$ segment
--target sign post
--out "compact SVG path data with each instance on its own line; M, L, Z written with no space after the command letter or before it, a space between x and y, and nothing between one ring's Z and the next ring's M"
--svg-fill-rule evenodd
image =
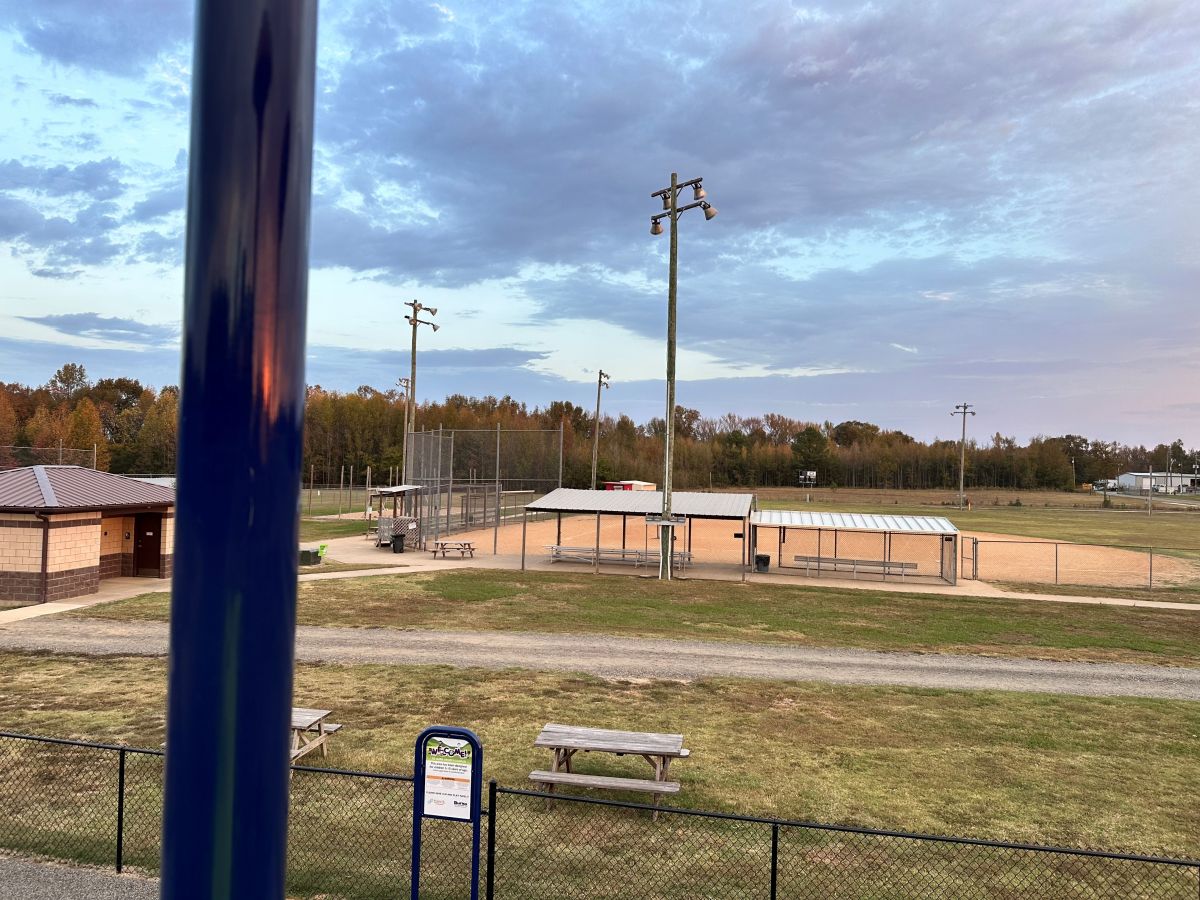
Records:
M471 878L471 900L478 900L483 749L480 739L469 729L449 726L433 726L423 730L416 740L414 754L414 793L411 880L411 900L420 900L420 860L422 823L426 817L469 822L472 828Z

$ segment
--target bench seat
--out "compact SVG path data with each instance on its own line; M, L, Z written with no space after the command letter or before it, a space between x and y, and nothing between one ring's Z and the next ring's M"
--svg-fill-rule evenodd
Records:
M886 574L898 574L903 575L910 571L915 571L919 568L919 564L914 562L898 561L870 560L834 557L823 557L798 555L793 558L796 563L803 563L806 571L813 567L835 571L870 572L874 571Z
M343 728L343 724L333 723L323 723L321 727L322 733L327 734L332 734L338 732Z
M557 772L538 770L530 773L530 780L542 784L559 784L585 788L592 788L627 791L637 791L658 794L673 794L680 790L679 782L607 776L588 775L561 771Z

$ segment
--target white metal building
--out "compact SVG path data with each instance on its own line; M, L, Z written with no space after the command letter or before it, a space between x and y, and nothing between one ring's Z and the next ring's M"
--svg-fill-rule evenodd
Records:
M1152 484L1157 492L1178 493L1191 491L1200 487L1200 477L1193 473L1181 472L1127 472L1119 475L1117 480L1121 490L1149 493Z

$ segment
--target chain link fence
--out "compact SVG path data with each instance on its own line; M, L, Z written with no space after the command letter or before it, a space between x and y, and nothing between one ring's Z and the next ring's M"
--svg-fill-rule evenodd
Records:
M676 809L646 805L498 787L494 781L488 785L486 855L481 866L481 896L523 900L569 900L573 898L641 898L661 900L745 898L819 900L880 900L896 898L963 898L1196 900L1200 895L1200 861L915 834ZM0 849L61 860L157 874L161 855L163 751L0 733ZM287 883L289 897L382 900L410 893L413 784L408 776L297 766L292 768ZM431 819L423 823L421 897L457 900L470 894L470 828L463 823Z
M963 577L1003 582L1104 587L1200 589L1200 549L1098 544L1039 540L989 539L962 537L961 570Z

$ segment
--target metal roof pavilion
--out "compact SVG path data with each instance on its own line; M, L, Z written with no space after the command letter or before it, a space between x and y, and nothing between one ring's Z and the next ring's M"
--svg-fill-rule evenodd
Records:
M661 513L663 500L661 491L613 491L558 488L541 498L526 505L525 509L532 512L589 513L624 515L643 515ZM742 520L750 516L754 498L753 494L727 493L707 493L674 491L672 495L672 514L695 518Z
M956 535L959 530L945 517L796 511L788 510L759 510L752 514L750 520L752 525L770 527L815 528L881 532Z

